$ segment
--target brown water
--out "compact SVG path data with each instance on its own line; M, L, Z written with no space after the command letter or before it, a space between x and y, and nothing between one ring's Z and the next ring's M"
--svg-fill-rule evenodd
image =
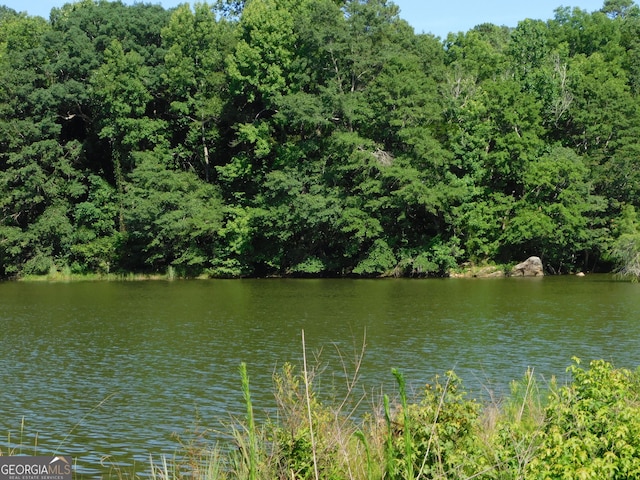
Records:
M608 276L550 277L539 279L356 280L235 280L154 282L0 283L0 450L21 445L22 454L71 454L77 459L79 473L86 478L97 478L112 466L148 472L149 456L172 455L179 446L174 434L188 435L196 422L205 428L220 429L220 422L244 415L238 365L247 362L255 410L265 416L274 406L271 374L285 362L302 365L301 333L304 329L308 356L318 355L323 370L317 385L321 392L342 384L343 362L349 365L365 340L366 346L359 387L363 392L395 392L392 366L404 373L410 385L418 386L453 368L467 387L480 397L505 394L511 380L519 379L530 366L542 381L555 375L562 379L573 355L587 360L603 358L621 367L636 368L640 363L640 285L617 281Z

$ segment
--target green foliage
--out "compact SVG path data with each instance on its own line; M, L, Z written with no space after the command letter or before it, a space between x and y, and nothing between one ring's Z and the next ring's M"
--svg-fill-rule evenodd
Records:
M460 243L458 237L451 237L448 241L444 241L441 237L436 237L429 242L426 246L426 250L421 252L415 257L408 259L407 264L410 265L410 275L415 276L442 276L446 275L456 267L464 252L460 247Z
M636 210L633 206L628 205L623 208L620 218L617 221L616 229L617 237L612 246L610 254L617 266L618 272L624 276L630 276L637 279L640 278L640 224Z
M511 383L510 395L502 400L499 404L485 407L480 420L481 430L478 434L482 447L484 457L480 464L487 467L483 473L489 478L507 479L516 478L528 478L526 474L535 458L541 443L541 438L545 417L545 410L547 391L541 391L532 369L528 369L522 379Z
M564 148L556 148L549 153L530 163L522 176L524 192L523 196L515 205L511 218L506 223L501 243L519 248L524 256L533 255L538 252L550 267L562 271L562 265L575 265L576 252L593 249L597 246L593 233L595 229L592 221L603 209L603 202L601 197L594 195L588 169L581 158L571 150Z
M405 398L402 402L402 413L394 418L395 429L391 433L394 437L391 447L395 461L388 478L467 478L485 467L481 452L477 429L481 407L478 402L466 398L467 394L461 387L461 380L452 372L448 372L444 383L437 377L433 385L427 385L421 403L408 405ZM401 388L401 399L403 398L402 383Z
M367 450L370 435L359 429L357 424L341 409L348 399L343 399L341 406L325 405L318 398L313 388L314 371L310 372L309 393L305 389L305 380L291 364L286 364L274 376L274 382L279 422L268 422L269 440L274 446L272 478L321 479L359 478L364 480L369 472L374 471L375 467L371 463L371 452ZM309 422L309 411L311 416L311 426ZM317 467L318 478L313 464Z
M243 34L237 45L234 54L227 59L232 91L237 95L242 95L249 104L257 102L266 108L271 108L276 97L288 92L289 77L295 40L293 10L298 3L287 0L256 0L251 2L244 8L240 24Z
M560 7L551 21L522 20L515 29L486 24L441 39L413 32L396 5L387 1L331 0L221 0L166 10L158 5L85 0L53 9L49 20L0 9L0 277L65 268L84 273L134 269L228 276L261 275L445 275L463 261L509 263L530 255L540 256L551 272L618 267L637 276L637 232L618 229L619 218L640 207L640 170L635 168L640 150L640 17L638 5L628 0L606 0L599 12Z
M76 227L74 243L70 249L71 254L70 262L77 273L109 273L113 267L117 265L119 252L122 245L123 235L117 231L117 205L115 201L115 190L101 177L93 175L89 177L89 190L86 201L81 202L76 204L73 213L74 223Z
M396 266L397 262L393 252L384 240L377 239L367 254L366 258L360 261L353 270L353 274L378 275L388 273Z
M169 95L169 110L172 115L171 128L174 138L176 155L181 164L193 164L196 159L199 167L203 167L205 180L209 181L211 151L220 138L219 123L225 103L227 78L224 73L224 64L226 56L232 52L236 39L236 32L228 22L216 20L215 14L208 4L195 4L194 11L187 5L180 6L173 13L167 26L162 29L163 44L167 50L165 57L165 70L162 76Z
M444 385L437 377L433 385L428 386L420 403L407 404L400 381L401 409L394 415L385 407L389 429L386 447L392 459L387 472L390 478L475 478L498 479L525 478L635 478L638 474L640 466L638 398L640 393L640 378L637 373L624 369L615 369L607 361L592 361L588 369L583 369L578 359L568 370L573 378L568 385L559 387L552 383L549 398L545 403L531 371L519 382L513 382L511 393L497 410L491 405L483 406L474 400L469 400L458 377L452 372L448 372ZM409 457L413 463L407 464Z
M608 478L613 479L632 478L640 475L640 418L638 407L640 388L638 374L625 369L614 369L611 364L601 360L591 362L588 369L581 368L578 358L575 364L567 369L574 376L571 384L553 391L549 403L540 447L535 459L530 466L530 478Z
M196 275L202 273L212 266L213 253L216 247L218 232L222 226L222 208L220 196L216 187L199 181L193 173L170 170L155 159L153 155L141 155L138 160L139 164L131 174L124 200L124 219L126 231L126 242L125 251L129 256L133 268L150 269L154 271L164 270L167 266L173 266L181 275ZM138 264L143 258L145 264Z
M316 257L308 257L301 262L291 267L290 271L295 274L299 273L302 274L320 274L326 270L326 264L320 259Z
M401 455L404 461L400 466L399 471L405 470L406 472L400 477L414 478L414 466L413 443L414 438L411 430L412 424L408 407L406 388L406 382L403 375L396 369L392 369L392 373L397 380L403 414L402 418L403 422L403 450ZM386 412L386 417L389 419L388 406ZM385 398L385 405L388 405L388 401Z

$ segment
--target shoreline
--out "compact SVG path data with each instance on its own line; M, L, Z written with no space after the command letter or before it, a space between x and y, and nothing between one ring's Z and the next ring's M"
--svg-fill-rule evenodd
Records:
M42 275L29 275L5 278L0 281L11 282L38 283L65 283L90 281L103 282L115 281L120 282L155 281L196 280L231 280L254 279L375 279L383 280L403 278L416 280L433 279L477 279L500 278L518 278L523 276L510 274L510 265L483 265L481 266L472 266L462 269L451 271L446 276L436 277L420 276L420 277L383 275L379 276L355 276L351 275L335 276L311 276L277 275L264 277L252 276L219 277L203 274L195 276L183 276L172 273L143 273L135 272L102 274L98 273L78 274L74 273L52 272ZM561 276L572 276L585 277L594 273L580 271L560 274L547 274L529 278L542 278L546 276L554 277ZM613 275L615 272L596 272L602 275Z

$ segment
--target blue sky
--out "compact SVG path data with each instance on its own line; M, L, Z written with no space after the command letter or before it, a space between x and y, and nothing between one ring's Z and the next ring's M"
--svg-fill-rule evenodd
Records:
M555 9L562 6L571 7L578 7L589 12L601 9L605 0L491 0L487 1L471 0L398 0L394 2L402 9L400 16L409 22L414 28L417 33L431 33L444 38L451 32L467 31L477 25L484 23L490 23L512 27L517 26L518 22L527 18L545 20L553 18Z
M592 12L602 7L604 0L493 0L486 1L471 0L396 0L395 3L401 8L401 16L412 25L417 33L432 33L443 38L450 32L467 31L480 23L493 23L497 25L516 26L518 21L528 18L545 20L553 18L555 9L561 6L576 7ZM0 3L19 11L25 11L31 15L38 15L47 18L52 8L59 7L68 2L67 0L0 0ZM144 3L159 3L168 9L186 0L145 0ZM125 0L125 3L133 3L134 0Z

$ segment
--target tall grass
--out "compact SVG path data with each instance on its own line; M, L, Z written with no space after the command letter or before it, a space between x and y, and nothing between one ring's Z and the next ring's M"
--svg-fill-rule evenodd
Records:
M0 456L10 456L27 454L25 448L25 417L22 417L20 424L18 438L16 444L10 431L7 433L7 443L4 450L0 446ZM29 453L32 455L37 455L38 447L38 437L36 433L34 439L33 450Z
M260 425L256 424L250 392L249 377L246 364L242 363L239 370L246 414L240 427L233 427L234 448L225 453L215 447L202 456L203 466L185 473L164 458L158 465L151 462L153 480L176 480L185 478L207 480L237 479L242 480L275 479L309 480L328 479L370 480L467 479L477 478L490 479L525 478L527 470L539 447L544 420L545 392L541 391L530 369L520 381L512 383L510 396L500 401L482 405L467 396L458 377L449 371L444 382L438 377L415 399L409 399L404 375L397 369L390 370L398 389L396 402L387 394L383 396L383 407L356 421L344 398L339 398L334 405L325 405L318 400L313 386L317 368L309 369L303 332L303 370L299 375L293 365L286 364L274 376L277 418L267 420ZM354 385L351 381L346 386L350 396L354 393Z
M414 478L413 442L411 430L411 419L409 413L406 389L406 382L404 377L396 368L392 368L392 373L396 379L398 385L402 409L404 441L403 457L403 462L405 466L406 474L407 478ZM392 422L391 419L388 397L385 397L385 417L388 423Z
M246 415L248 439L248 455L247 453L249 471L248 478L250 480L257 480L257 467L258 463L257 448L257 439L255 421L250 393L249 378L247 371L246 363L242 362L240 366L240 371L242 383L242 389L247 411Z
M304 383L305 389L305 400L307 408L307 413L309 424L309 433L311 445L311 449L313 458L313 468L315 480L319 480L316 444L315 439L313 425L313 421L309 377L307 365L306 346L304 335L304 331L303 329L301 334L302 340L303 362Z
M539 389L531 369L521 381L513 383L511 396L502 402L484 405L469 397L454 372L447 372L445 382L438 377L416 399L409 398L405 377L397 368L390 372L395 379L398 390L392 401L388 394L382 395L382 407L365 414L355 415L351 405L361 408L363 400L355 395L364 348L356 358L354 372L350 374L342 356L347 381L345 398L336 397L330 405L319 401L313 382L320 370L317 366L309 368L304 336L302 331L303 366L301 374L289 363L273 375L277 414L258 428L247 414L247 424L236 441L239 451L260 451L258 460L251 454L241 456L246 465L256 462L261 466L259 477L242 477L234 467L234 478L267 478L303 480L336 479L363 479L413 480L431 478L449 479L492 478L523 478L539 446L544 418L544 392ZM243 392L248 392L248 377L245 370L242 375ZM256 450L251 447L254 441L262 442ZM244 468L251 475L256 469Z

